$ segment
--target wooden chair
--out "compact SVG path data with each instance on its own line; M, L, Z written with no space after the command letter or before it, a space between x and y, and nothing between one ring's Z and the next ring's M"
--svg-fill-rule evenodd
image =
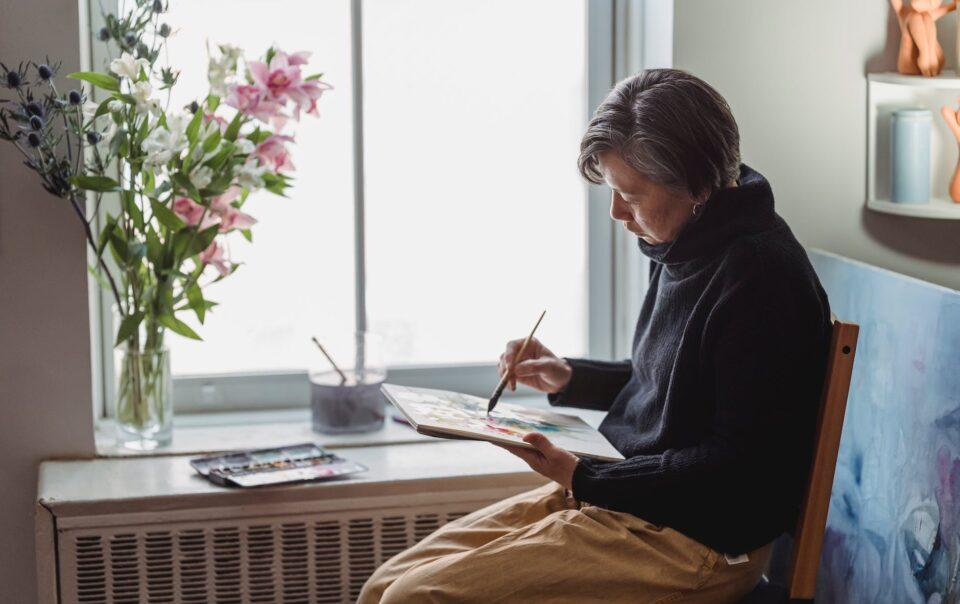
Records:
M851 380L859 329L857 324L840 321L834 316L832 320L832 332L827 370L821 401L814 445L814 453L809 480L803 502L783 585L771 583L766 577L744 600L740 604L757 604L773 602L813 601L817 574L826 524L847 399Z

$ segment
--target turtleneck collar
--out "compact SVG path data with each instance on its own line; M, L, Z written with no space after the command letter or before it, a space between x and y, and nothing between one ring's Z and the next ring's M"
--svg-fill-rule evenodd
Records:
M768 182L760 173L741 163L738 186L721 189L710 196L704 204L700 213L684 226L674 241L654 245L637 238L641 252L655 262L668 265L681 264L704 257L711 256L738 237L768 230L776 226L773 194Z

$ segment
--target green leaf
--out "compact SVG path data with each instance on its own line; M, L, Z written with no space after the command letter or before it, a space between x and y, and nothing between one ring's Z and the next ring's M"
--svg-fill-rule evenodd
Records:
M157 200L151 198L150 201L152 210L154 215L161 224L169 229L176 231L184 227L185 223L173 212L163 204Z
M171 177L175 185L186 193L188 197L189 197L198 203L202 203L202 197L197 189L190 180L188 176L182 172L176 172Z
M202 149L205 154L210 152L214 150L220 142L221 138L220 130L214 128L214 131L204 140L203 144Z
M119 131L111 142L111 149L113 150L115 141L115 150L114 154L123 157L128 157L130 154L130 142L129 137L125 131Z
M204 251L213 241L219 231L219 225L214 225L204 230L199 232L193 240L191 247L187 252L186 257L192 257Z
M207 299L203 299L203 304L205 311L210 311L220 303L218 303ZM193 309L188 301L175 309L178 313L180 311L191 310Z
M116 226L116 219L108 214L105 224L99 235L99 239L97 249L97 259L100 259L109 241L110 234Z
M146 235L147 257L154 266L154 267L159 268L162 263L162 257L163 249L159 238L153 228L147 228Z
M134 192L129 190L125 190L121 192L121 199L124 210L130 217L134 225L137 229L142 231L144 227L144 220L142 212L136 202Z
M218 108L220 101L220 97L213 94L207 96L206 102L207 108L209 113L213 113Z
M197 111L191 120L186 130L186 135L191 146L195 145L200 129L203 116L203 111Z
M140 146L149 134L151 130L150 125L150 121L144 117L136 133L135 141L136 145Z
M238 112L228 126L223 136L224 139L232 142L235 141L243 124L243 113Z
M305 78L304 81L311 81L318 80L323 77L324 74L321 72L322 73L313 74Z
M146 244L140 241L128 241L127 246L128 252L128 256L131 260L131 264L138 265L147 252L147 248Z
M251 229L241 229L240 231L243 236L248 242L252 242L253 238Z
M119 346L123 342L132 336L136 331L143 319L145 315L141 310L132 315L124 317L118 329L116 339L115 346Z
M246 138L255 144L259 144L271 136L272 132L268 130L263 130L257 127L253 132L246 136Z
M93 266L88 266L88 271L94 278L98 283L102 289L106 290L110 290L111 288L108 282L100 273L100 271Z
M187 297L191 307L195 312L200 323L203 324L204 322L206 308L204 304L203 296L200 288L195 281L186 291Z
M115 191L119 188L119 184L114 180L108 177L102 176L96 176L78 175L70 178L69 181L79 188L99 192L110 192Z
M94 121L95 119L107 114L109 110L108 106L111 101L116 100L111 96L103 101L99 104L93 117Z
M129 259L128 252L129 254L128 246L123 231L117 227L111 230L109 237L109 243L111 251L117 263L121 265L126 265Z
M158 323L170 329L176 333L185 337L197 340L201 340L203 339L185 323L176 318L171 315L164 314L157 317Z
M117 93L120 89L119 81L115 78L106 74L95 72L73 72L66 77L85 81L99 88Z

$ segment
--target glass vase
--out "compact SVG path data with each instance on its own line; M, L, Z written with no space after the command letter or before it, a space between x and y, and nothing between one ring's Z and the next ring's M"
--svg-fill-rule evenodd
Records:
M152 450L172 442L172 430L173 408L169 350L165 348L154 349L150 348L142 349L132 342L121 345L116 351L115 384L115 419L117 446L142 451Z

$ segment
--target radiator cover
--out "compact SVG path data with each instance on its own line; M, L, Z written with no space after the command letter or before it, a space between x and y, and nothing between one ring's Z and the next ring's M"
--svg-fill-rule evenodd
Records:
M381 563L407 548L445 524L477 508L481 501L469 507L460 503L412 509L387 509L372 513L337 513L257 517L238 520L200 521L154 525L64 530L59 535L61 592L64 602L97 604L198 602L307 604L353 602L367 579Z
M36 524L38 601L42 604L189 603L317 603L354 602L369 575L384 561L420 541L441 526L475 510L546 482L519 460L483 443L447 441L388 447L358 447L350 450L350 457L370 468L363 476L346 480L257 489L224 489L195 476L185 456L131 459L60 460L43 462L40 467Z

